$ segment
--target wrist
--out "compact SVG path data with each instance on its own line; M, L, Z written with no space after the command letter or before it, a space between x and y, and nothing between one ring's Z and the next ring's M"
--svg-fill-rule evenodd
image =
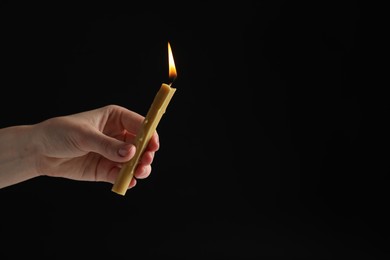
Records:
M0 188L12 185L38 176L36 163L37 147L34 143L33 138L33 126L25 125L27 126L14 126L1 129L0 130Z

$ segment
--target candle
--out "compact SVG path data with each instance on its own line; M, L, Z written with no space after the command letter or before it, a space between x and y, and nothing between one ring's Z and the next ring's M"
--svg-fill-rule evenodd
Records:
M168 41L168 50L169 72L170 84L162 83L162 84L153 101L143 122L141 130L137 133L135 141L136 151L134 157L123 166L112 188L112 191L124 196L132 179L136 168L141 157L157 127L176 89L171 87L172 84L177 75L170 43Z

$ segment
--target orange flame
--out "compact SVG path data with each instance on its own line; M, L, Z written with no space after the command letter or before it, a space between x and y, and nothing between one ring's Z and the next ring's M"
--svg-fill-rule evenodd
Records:
M173 82L177 76L177 74L174 60L170 43L168 41L168 51L169 67L169 79Z

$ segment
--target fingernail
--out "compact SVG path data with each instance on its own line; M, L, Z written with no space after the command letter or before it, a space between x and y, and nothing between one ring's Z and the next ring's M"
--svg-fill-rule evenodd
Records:
M130 149L122 148L120 148L118 152L119 155L123 157L127 156L129 153Z

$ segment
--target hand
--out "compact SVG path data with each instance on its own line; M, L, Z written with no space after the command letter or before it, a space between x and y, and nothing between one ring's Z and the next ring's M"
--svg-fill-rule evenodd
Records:
M142 124L144 117L136 113L116 105L109 105L101 108L66 116L54 117L34 125L28 126L15 126L0 130L0 152L12 150L15 156L9 156L4 160L0 154L0 188L31 178L44 175L55 177L61 177L83 181L97 181L114 183L122 165L133 157L135 153L134 138ZM134 187L138 179L147 178L151 172L151 166L155 153L160 148L157 131L152 137L142 157L128 188ZM13 163L2 164L3 161L12 161Z

